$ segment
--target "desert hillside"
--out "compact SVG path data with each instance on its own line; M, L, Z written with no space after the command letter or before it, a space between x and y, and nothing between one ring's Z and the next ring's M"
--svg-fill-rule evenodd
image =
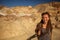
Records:
M55 27L55 25L57 25L59 29L60 25L60 2L53 2L53 6L52 3L52 2L49 3L39 4L35 6L31 7L33 6L18 6L12 7L0 6L0 40L25 40L29 39L29 37L33 36L35 34L35 30L37 23L39 23L41 19L41 14L44 12L49 12L51 16L51 19L53 27L53 40L58 40L56 39L60 40L60 35L59 37L60 33L58 28L57 30ZM31 40L37 40L37 37L36 37ZM57 17L58 20L56 20ZM56 36L57 36L57 37L56 38Z

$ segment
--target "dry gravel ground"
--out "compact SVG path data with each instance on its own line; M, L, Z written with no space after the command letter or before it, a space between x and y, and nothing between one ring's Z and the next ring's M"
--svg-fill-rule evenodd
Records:
M60 29L58 29L54 28L53 31L53 33L52 40L60 40ZM17 36L15 37L14 37L6 39L1 39L4 40L24 40L19 38L22 36ZM37 40L37 38L33 38L32 40Z
M55 29L57 28L53 29L53 40L60 40L60 29Z

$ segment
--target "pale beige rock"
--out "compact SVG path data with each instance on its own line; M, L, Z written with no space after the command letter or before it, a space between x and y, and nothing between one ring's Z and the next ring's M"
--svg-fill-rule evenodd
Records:
M45 4L41 4L34 6L36 7L28 6L19 6L13 7L7 8L9 7L3 7L0 11L0 40L26 40L30 37L35 34L35 30L37 23L39 23L41 19L41 15L42 13L47 11L48 12L50 13L51 17L52 24L55 24L52 26L55 26L56 22L55 18L58 10L60 12L60 9L57 10L57 8L52 6L51 3L47 3ZM54 35L53 40L56 40L57 39L56 36L59 35L58 31L60 31L55 29L53 31L53 37ZM31 40L37 40L37 37L36 37ZM58 18L60 21L60 17L59 16L60 14L59 15L58 13ZM60 24L58 25L59 27L60 25ZM57 1L56 3L58 3ZM55 5L55 4L54 3L54 5ZM60 8L60 7L59 6L59 8ZM59 23L60 23L60 22L59 21ZM55 34L56 32L56 35ZM58 37L59 37L60 36L58 36Z

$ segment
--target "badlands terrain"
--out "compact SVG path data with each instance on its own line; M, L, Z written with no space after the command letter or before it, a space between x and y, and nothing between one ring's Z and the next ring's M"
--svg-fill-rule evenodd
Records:
M53 29L52 40L60 40L60 35L59 37L60 33L60 2L49 2L51 3L46 3L40 4L33 6L18 6L12 7L0 6L0 40L31 40L29 39L33 40L37 40L37 37L34 37L36 25L40 22L41 18L41 14L44 12L49 12L51 16L51 18Z

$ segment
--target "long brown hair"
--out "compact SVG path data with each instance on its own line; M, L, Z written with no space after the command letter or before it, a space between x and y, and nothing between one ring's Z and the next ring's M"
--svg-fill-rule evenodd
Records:
M50 18L50 14L47 12L44 13L43 12L41 16L43 17L43 15L47 14L49 18L47 25L46 31L49 31L49 29L52 34L52 26ZM41 30L42 26L43 23L44 25L44 22L42 18L41 20L37 25L35 32L39 32L37 31ZM41 24L41 25L40 26L40 24Z
M42 14L42 18L43 16L43 15L47 14L49 18L49 22L48 20L46 31L47 30L48 32L49 28L52 33L52 26L50 18L50 14L47 12L43 13ZM44 24L42 23L44 23L43 20L43 18L40 23Z

